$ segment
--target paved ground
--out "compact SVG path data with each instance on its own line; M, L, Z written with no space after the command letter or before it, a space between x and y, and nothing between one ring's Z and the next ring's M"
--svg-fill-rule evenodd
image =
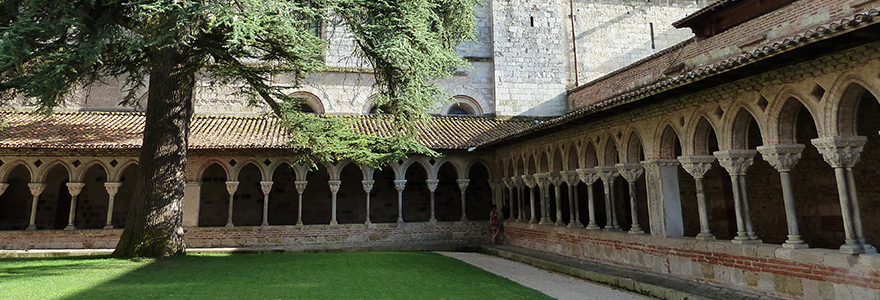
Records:
M606 286L597 284L577 278L540 269L521 263L493 256L478 253L458 252L438 252L444 255L455 258L490 272L509 279L522 285L539 291L556 299L589 300L587 299L608 300L631 300L654 299L626 291L619 290Z

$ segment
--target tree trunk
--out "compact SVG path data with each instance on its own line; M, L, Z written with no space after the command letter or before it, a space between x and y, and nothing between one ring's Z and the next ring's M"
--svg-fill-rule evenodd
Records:
M144 135L139 161L139 174L137 180L135 193L122 235L113 256L118 257L164 257L176 254L183 254L185 250L182 222L182 205L184 196L186 159L190 122L193 113L192 96L195 80L195 69L189 65L185 53L172 47L167 47L154 53L148 88L148 102Z

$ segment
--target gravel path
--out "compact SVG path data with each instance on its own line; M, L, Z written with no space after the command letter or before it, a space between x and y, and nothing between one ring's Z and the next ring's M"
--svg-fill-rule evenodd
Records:
M478 253L456 252L437 252L443 255L455 258L495 274L509 279L522 285L539 291L553 298L579 300L591 299L602 300L647 300L654 299L626 291L618 290L570 276L550 272L524 264L497 257Z

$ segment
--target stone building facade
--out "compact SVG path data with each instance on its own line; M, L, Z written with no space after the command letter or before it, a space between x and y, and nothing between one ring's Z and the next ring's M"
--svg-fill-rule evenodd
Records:
M217 87L205 86L198 99L201 114L195 121L184 206L187 245L198 247L278 247L294 249L401 246L465 245L488 242L486 220L489 204L498 205L505 223L504 243L790 299L880 299L880 259L874 246L880 239L880 190L873 184L880 166L880 29L880 2L874 0L670 1L490 2L480 10L478 42L459 49L474 67L440 84L476 116L445 116L454 105L438 103L437 117L421 129L422 142L444 154L440 157L412 157L377 170L348 163L319 163L315 170L294 163L272 118L256 115L262 108L249 108ZM137 113L63 112L43 119L12 110L2 115L10 124L0 144L0 248L112 248L124 223L126 180L134 176L142 115ZM327 114L370 114L370 80L344 46L326 57L339 67L290 90L309 98L314 111ZM73 108L107 108L115 97L110 88L72 100ZM382 133L382 115L358 116L356 129L370 133Z

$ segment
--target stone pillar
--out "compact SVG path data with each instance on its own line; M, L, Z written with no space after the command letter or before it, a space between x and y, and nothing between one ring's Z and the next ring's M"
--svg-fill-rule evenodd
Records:
M260 184L262 193L264 194L263 204L262 211L262 222L261 226L269 226L268 219L268 205L270 192L273 185L273 181L261 181Z
M553 225L560 226L566 226L562 219L561 196L561 184L563 181L560 175L550 173L549 178L550 182L554 185L555 200L556 210L556 221Z
M9 186L9 183L0 183L0 195L2 195Z
M328 182L331 193L332 204L331 211L331 218L330 225L338 225L337 218L337 194L341 185L341 181L337 180L330 180Z
M679 162L674 159L660 159L641 162L646 171L646 184L648 192L648 203L651 235L657 237L681 237L684 233L678 175Z
M641 176L644 171L641 165L637 163L619 163L615 165L621 175L628 183L630 198L630 202L632 225L628 232L631 234L645 234L638 221L638 208L637 204L635 182Z
M302 226L303 225L302 218L302 212L303 204L302 206L303 198L303 193L307 186L307 181L303 180L304 181L295 181L295 186L297 190L298 194L298 202L297 217L297 221L296 225L298 226Z
M201 181L187 181L185 185L183 201L183 213L182 211L183 218L182 223L184 228L198 227L200 205Z
M612 166L597 166L595 169L598 175L603 181L603 183L605 198L606 218L607 222L605 230L614 231L621 231L616 219L616 211L614 210L613 183L614 179L619 175L618 170Z
M507 178L503 178L502 181L504 185L508 190L508 203L509 217L508 221L512 219L515 220L516 218L514 207L514 201L516 201L515 197L515 193L514 189L515 187L511 179Z
M32 200L32 204L30 216L29 225L26 230L36 230L35 222L36 210L39 199L39 195L45 190L46 184L44 183L28 183L29 189L33 197Z
M403 224L404 220L402 214L403 213L402 208L402 193L405 188L405 183L406 185L407 180L403 179L401 180L394 180L394 184L396 189L398 193L398 216L397 223L399 224Z
M840 247L840 252L851 254L873 254L878 252L873 246L867 243L863 230L856 189L852 169L858 161L862 150L867 138L863 136L854 136L848 137L835 136L814 139L810 142L822 153L824 160L834 168L836 177L839 199L841 207L845 233L845 244Z
M579 219L579 206L576 193L574 189L578 181L578 173L575 171L560 171L560 174L563 180L567 185L568 189L568 193L570 216L570 221L567 227L572 228L577 227L582 229L583 225Z
M577 169L576 171L578 175L580 180L585 183L587 187L588 197L588 204L589 220L586 229L595 230L602 229L597 225L595 216L596 214L595 209L594 198L594 194L592 186L596 180L600 179L595 169Z
M370 201L371 203L370 194L372 189L375 182L374 180L362 180L362 185L364 190L366 194L366 212L365 225L369 225L371 224L370 215ZM433 212L433 201L432 203L432 214ZM432 194L432 200L433 198L433 192Z
M83 188L86 183L76 182L70 182L65 184L66 185L71 196L71 200L69 212L68 224L65 228L65 230L75 230L76 228L74 223L76 206L76 201Z
M525 217L525 197L524 195L525 183L522 177L515 176L511 178L513 184L516 189L516 193L517 195L516 200L518 204L517 208L518 215L516 221L519 222L526 222Z
M695 179L696 187L696 192L701 230L699 234L696 237L697 240L714 240L715 236L710 232L708 217L708 210L706 202L706 197L704 189L703 180L704 176L710 169L716 157L709 155L695 155L693 156L680 156L678 159L684 169Z
M535 177L538 186L540 186L540 195L541 215L539 223L544 225L553 223L550 219L549 208L549 189L550 181L549 177L547 173L542 173L540 174L536 174Z
M226 181L226 187L229 194L228 211L228 219L226 227L234 227L232 219L233 213L233 201L234 193L236 192L239 185L239 181Z
M109 196L107 212L106 223L103 229L113 229L112 221L114 205L115 200L115 196L118 192L118 190L122 183L120 182L105 182L104 185L107 192Z
M727 170L731 178L737 221L737 235L732 242L741 244L750 243L762 243L755 234L750 215L745 177L747 170L751 165L754 157L757 151L753 150L748 150L737 149L733 150L717 151L713 153L718 159L720 164Z
M534 188L536 185L536 180L534 176L528 175L522 175L522 179L524 184L528 187L530 197L530 218L529 223L537 223L537 218L535 214L535 201Z
M801 144L779 144L775 145L758 146L757 149L762 155L764 160L774 167L780 174L785 209L788 228L788 238L782 246L785 248L799 249L800 248L808 248L808 246L801 238L798 227L795 201L789 173L793 167L798 161L805 146Z
M426 181L428 188L430 192L430 217L429 222L434 223L438 222L435 216L435 191L438 186L439 182L439 179L427 179Z
M457 179L457 183L460 190L461 206L461 222L468 221L468 220L466 216L466 190L469 184L470 180L471 179Z

